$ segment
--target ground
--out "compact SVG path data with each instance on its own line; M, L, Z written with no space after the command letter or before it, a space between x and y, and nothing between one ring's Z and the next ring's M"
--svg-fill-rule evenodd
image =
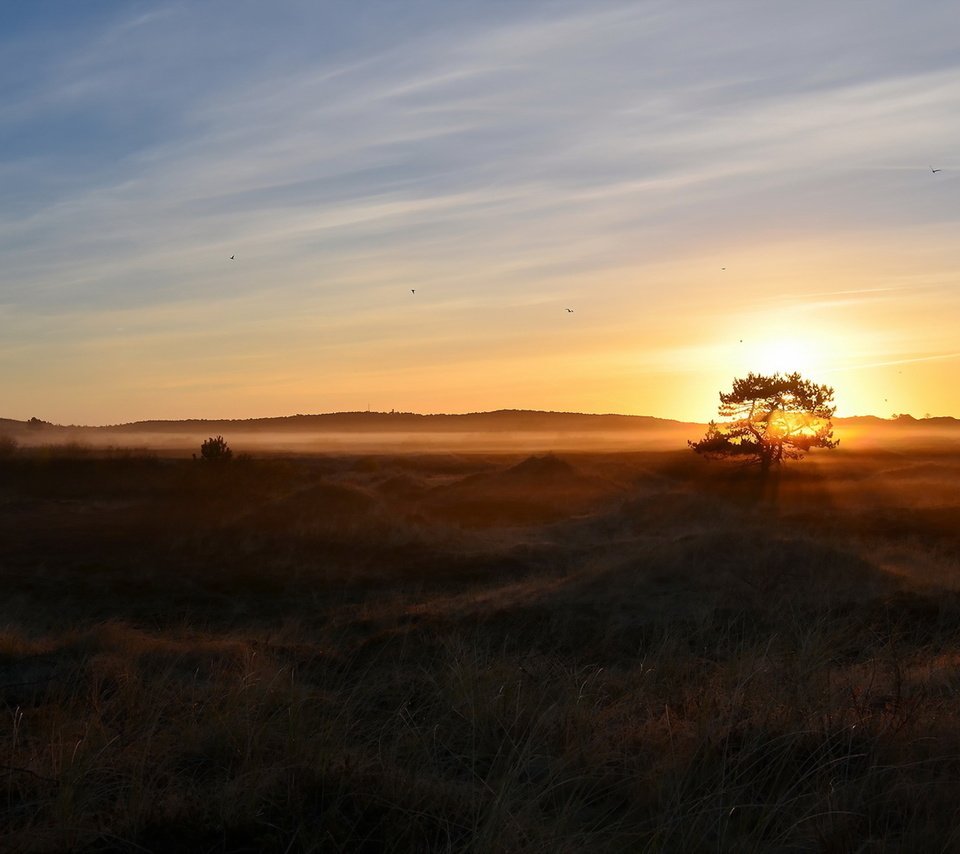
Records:
M221 465L130 450L28 448L0 458L0 691L6 722L0 734L0 835L12 851L517 851L838 852L948 851L960 848L960 524L960 454L944 444L817 453L771 477L677 452L316 455L238 459Z

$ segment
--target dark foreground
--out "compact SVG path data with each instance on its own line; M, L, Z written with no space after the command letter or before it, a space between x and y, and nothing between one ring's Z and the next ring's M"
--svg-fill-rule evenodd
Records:
M124 453L34 449L0 459L0 705L0 849L15 851L456 851L881 852L960 851L960 455L943 450L827 454L795 465L765 484L750 472L707 464L687 452L547 457L440 455L241 460L222 466Z

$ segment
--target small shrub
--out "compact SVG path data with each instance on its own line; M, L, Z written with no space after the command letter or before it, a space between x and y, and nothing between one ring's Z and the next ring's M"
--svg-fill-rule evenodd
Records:
M208 438L201 445L201 458L206 461L211 462L224 462L228 461L233 457L232 452L224 438L220 435Z

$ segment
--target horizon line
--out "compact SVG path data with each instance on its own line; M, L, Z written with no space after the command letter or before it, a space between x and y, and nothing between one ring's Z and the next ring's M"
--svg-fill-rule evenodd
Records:
M633 418L669 422L680 425L687 424L703 425L714 419L694 421L670 417L641 414L613 412L586 412L582 411L501 408L490 410L474 410L463 412L418 412L403 410L337 410L325 412L239 417L144 418L135 420L96 424L85 424L52 422L32 416L28 419L19 419L0 416L0 423L9 422L27 426L35 419L46 426L64 429L107 429L153 423L171 424L182 423L240 423L258 421L277 421L298 418L315 418L335 416L413 416L421 418L440 417L460 418L474 416L510 414L624 418ZM881 416L871 413L833 416L832 421L846 421L855 419L872 418L880 421L893 422L904 418L916 421L939 420L960 420L956 415L928 415L917 417L907 413L900 413L890 417Z

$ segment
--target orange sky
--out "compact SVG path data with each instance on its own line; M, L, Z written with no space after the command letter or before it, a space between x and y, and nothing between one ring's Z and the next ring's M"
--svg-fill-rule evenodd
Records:
M921 29L909 7L892 4L870 18L816 2L799 13L752 4L655 6L607 2L470 10L425 2L373 29L347 11L304 10L281 19L242 9L214 42L207 10L182 6L133 18L120 6L61 25L39 18L4 29L26 71L12 83L2 173L9 190L0 202L0 416L98 424L153 418L246 417L358 409L457 412L512 408L631 413L707 421L735 375L793 369L835 387L839 414L960 414L960 244L956 239L960 202L960 68L948 42L960 14L943 5Z

